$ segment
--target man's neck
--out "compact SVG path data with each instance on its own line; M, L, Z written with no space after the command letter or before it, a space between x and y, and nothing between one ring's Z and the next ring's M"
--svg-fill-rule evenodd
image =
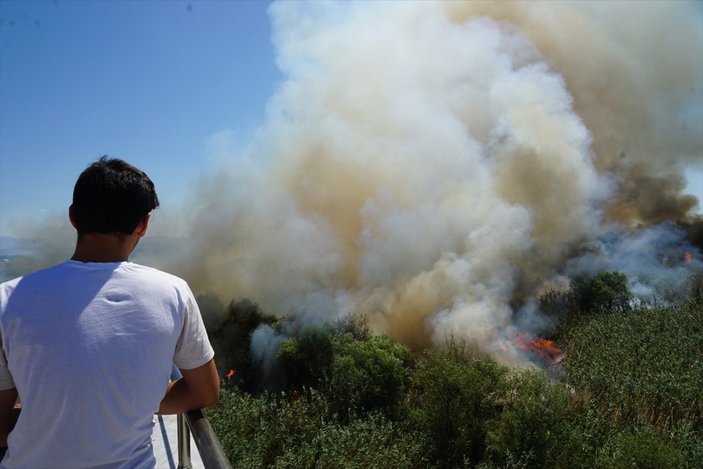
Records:
M74 253L71 259L82 262L93 262L102 263L127 261L131 253L138 241L138 237L130 236L120 236L113 234L99 234L92 233L79 235Z

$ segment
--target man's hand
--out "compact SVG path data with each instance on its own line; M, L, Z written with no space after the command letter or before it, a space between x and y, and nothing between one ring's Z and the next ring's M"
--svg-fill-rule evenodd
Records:
M177 414L200 408L213 406L218 403L219 397L220 384L214 360L210 360L209 362L199 367L189 370L181 369L182 378L169 384L165 395L161 402L158 414Z

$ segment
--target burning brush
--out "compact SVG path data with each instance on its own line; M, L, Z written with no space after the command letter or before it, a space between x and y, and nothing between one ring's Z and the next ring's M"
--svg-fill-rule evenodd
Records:
M546 369L553 369L559 367L565 355L563 351L553 341L543 338L539 338L528 332L519 331L514 327L509 327L501 331L496 333L492 342L491 348L500 355L511 357L518 357L524 361Z
M527 333L520 333L514 338L514 343L517 348L532 354L542 360L547 366L551 367L559 365L564 357L564 353L562 351L553 341L542 338L536 338Z

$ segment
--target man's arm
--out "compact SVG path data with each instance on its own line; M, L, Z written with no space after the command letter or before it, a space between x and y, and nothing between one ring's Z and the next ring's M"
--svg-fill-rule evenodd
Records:
M12 389L0 390L0 447L7 446L7 438L15 423L18 415L18 413L14 408L18 396L16 388L10 388Z
M210 360L209 362L199 367L189 370L185 369L181 369L182 378L169 384L165 395L161 402L158 414L176 414L200 408L209 407L217 404L219 397L220 384L214 360Z

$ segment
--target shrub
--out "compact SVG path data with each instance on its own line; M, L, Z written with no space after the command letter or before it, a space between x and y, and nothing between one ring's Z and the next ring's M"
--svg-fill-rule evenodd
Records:
M667 428L667 440L670 445L680 450L687 467L696 467L697 462L703 461L703 432L694 430L691 422L681 420L674 423Z
M417 362L413 373L409 401L412 423L417 430L425 433L429 446L428 453L431 463L439 467L458 467L483 461L486 450L486 436L489 422L497 417L506 392L505 382L506 370L487 357L472 357L456 345L449 345L446 349L426 352Z
M275 467L298 468L302 467L329 468L356 468L360 469L373 468L427 468L427 462L423 455L422 436L407 432L402 426L395 424L376 414L371 414L365 418L352 420L347 426L336 422L320 427L309 444L292 447L277 459Z
M362 341L369 339L372 335L370 331L366 317L362 315L354 314L345 317L338 323L336 328L338 332L351 334L354 339Z
M571 312L577 308L573 287L572 289L564 291L558 290L552 290L548 291L539 297L539 310L548 316L555 317L564 316L564 312Z
M398 418L401 414L408 377L407 365L410 360L410 353L408 349L384 336L374 335L363 341L355 339L349 332L335 335L335 356L332 364L330 380L327 389L331 409L344 421L357 414L378 411L391 418Z
M574 467L575 459L564 453L563 448L573 446L582 435L574 434L571 428L575 415L572 410L566 391L561 385L550 383L544 375L534 371L521 371L508 375L506 382L507 391L503 400L503 410L492 422L488 422L489 431L487 439L486 462L499 467L552 467L557 466Z
M631 459L630 452L641 446L650 445L658 454L651 455L653 462L660 456L674 460L682 459L685 466L696 467L703 455L703 358L703 310L692 301L679 307L645 309L622 314L594 316L571 330L562 339L568 354L563 362L568 382L575 389L578 398L575 407L585 419L592 418L602 426L611 425L610 438L593 443L609 464L619 464Z
M239 385L243 389L251 391L258 390L261 374L259 369L251 358L250 348L252 332L261 324L275 325L279 320L275 317L264 313L257 304L247 299L239 301L232 301L227 309L225 318L217 328L210 334L216 354L221 376L232 370L235 374L231 382Z
M627 285L627 278L624 274L617 272L602 272L591 278L585 278L581 277L574 280L572 287L576 306L582 311L620 311L629 309L629 305L632 297Z
M684 467L684 460L680 451L668 445L658 438L650 427L646 427L642 430L625 431L616 435L601 452L597 465L606 468L639 468L644 469L675 468Z
M413 468L427 467L423 452L422 436L409 431L399 424L395 424L376 414L371 414L362 419L354 419L345 425L333 419L328 419L327 403L323 395L313 390L304 393L291 395L263 393L255 396L244 393L235 388L224 389L218 406L206 412L227 456L234 467L261 468L389 468Z
M567 371L568 381L574 388L591 396L590 404L616 421L629 425L644 423L660 425L683 419L691 422L697 431L703 431L703 358L700 352L703 348L703 310L689 305L675 308L663 308L644 310L618 315L597 316L572 331L562 339L567 353L563 363Z
M290 388L299 389L312 386L317 387L329 379L331 366L334 358L332 341L329 330L325 330L315 327L308 326L303 328L297 337L290 337L283 341L278 353L278 358L282 365Z

